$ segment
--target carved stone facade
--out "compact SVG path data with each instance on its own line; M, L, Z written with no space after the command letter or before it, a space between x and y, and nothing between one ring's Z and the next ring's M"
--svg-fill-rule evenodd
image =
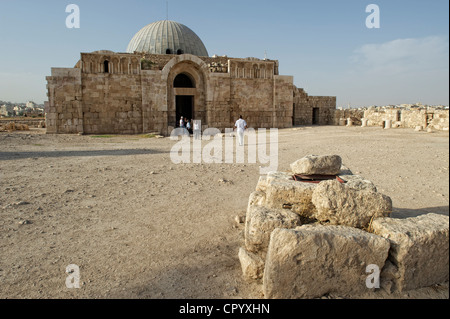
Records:
M334 112L336 105L336 97L313 97L306 94L303 89L298 89L293 83L293 77L279 75L279 61L249 58L245 59L222 57L201 57L189 54L174 55L170 54L165 55L140 53L116 53L109 51L99 51L91 53L82 53L81 58L74 68L52 68L52 74L47 79L48 96L49 100L46 119L47 133L78 134L138 134L154 132L168 136L181 116L190 119L202 121L203 128L213 127L219 129L232 128L241 114L252 128L287 128L297 125L322 125L333 124Z

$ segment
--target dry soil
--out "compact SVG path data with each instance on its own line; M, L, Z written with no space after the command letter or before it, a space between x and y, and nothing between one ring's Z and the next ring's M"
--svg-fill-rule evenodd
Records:
M244 216L249 195L254 190L260 175L259 164L173 164L170 157L171 148L176 143L167 138L147 138L143 136L102 136L46 135L44 130L34 129L29 132L0 133L0 298L168 298L183 299L262 298L261 286L243 281L237 252L243 243L243 225L235 221L235 216ZM279 171L288 170L290 163L307 155L339 154L348 168L374 182L379 191L391 197L395 208L393 217L402 218L432 212L449 215L449 132L425 133L407 129L392 129L324 126L279 130ZM369 298L448 298L448 283L392 296L381 292L358 297ZM66 267L72 263L80 267L81 289L66 288Z

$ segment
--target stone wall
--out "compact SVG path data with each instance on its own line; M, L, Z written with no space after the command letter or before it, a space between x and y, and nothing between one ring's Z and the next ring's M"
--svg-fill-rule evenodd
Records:
M209 89L207 93L206 106L207 112L199 115L196 119L201 121L204 126L214 127L222 130L228 128L234 127L233 119L236 122L239 111L238 106L234 105L232 101L232 96L240 94L235 91L232 79L228 74L213 73L209 75L209 81L208 83ZM241 80L244 86L245 84L245 80ZM213 126L212 122L217 124L217 126Z
M400 121L402 117L404 121L406 119L401 116L402 113L404 113L399 110L395 109L370 109L364 112L364 118L368 120L367 125L370 126L377 126L384 127L384 122L390 120L392 123Z
M294 100L293 125L330 125L334 124L334 113L336 109L336 97L324 96L309 96L302 88L295 88L293 98ZM314 115L314 110L315 108L319 109L318 114Z
M45 128L45 119L41 118L28 118L30 119L24 118L10 118L8 119L0 119L0 126L4 127L11 123L19 124L22 125L26 125L30 128Z
M47 133L60 133L71 134L83 132L82 90L81 87L81 70L77 68L72 69L56 68L52 68L52 76L47 77L48 85L47 84L49 103L49 111L46 115L46 121Z
M348 119L352 119L352 124L359 125L363 124L362 123L362 118L364 118L364 110L358 109L336 109L334 113L334 125L338 126L341 125L347 125L348 123Z
M119 134L137 134L143 132L142 111L142 100L141 77L138 75L130 75L101 73L103 74L83 74L82 78L83 88L83 104L84 126L84 133L89 134L106 134L112 132L116 132Z
M141 71L142 101L142 110L143 132L147 133L150 132L158 132L164 135L168 135L168 119L167 96L167 88L165 84L162 80L162 75L160 71Z
M449 111L447 110L434 110L432 118L428 118L428 123L429 127L430 127L437 130L448 130L449 128Z
M99 51L91 53L82 53L80 60L73 69L52 69L52 75L47 77L49 102L46 117L48 133L125 134L134 134L156 132L168 136L178 120L176 116L176 96L193 96L193 116L195 120L202 120L203 128L212 127L220 129L232 128L241 114L251 128L290 128L297 120L297 124L312 124L313 113L317 118L317 124L323 125L332 124L332 115L336 105L336 97L317 97L309 96L301 89L297 89L293 84L293 76L278 76L278 60L260 60L255 58L239 59L223 57L198 57L191 55L163 55L116 53L109 51ZM181 73L189 74L194 83L194 88L174 88L174 78Z
M275 94L274 99L274 103L273 107L275 111L273 115L274 121L271 127L280 128L288 128L293 126L293 91L294 87L293 82L293 77L287 76L275 76L274 89Z
M370 108L366 111L365 109L363 118L367 121L367 126L376 126L385 127L386 121L391 121L392 127L413 128L420 127L424 129L429 128L439 130L448 130L449 126L449 110L445 110L429 108L406 109L390 108ZM336 116L336 119L338 117L339 111Z

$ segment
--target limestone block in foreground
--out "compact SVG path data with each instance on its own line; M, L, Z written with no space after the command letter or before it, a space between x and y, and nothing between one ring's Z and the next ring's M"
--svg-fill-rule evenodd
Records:
M397 275L392 276L396 290L403 291L415 289L445 282L449 280L449 216L434 214L428 214L412 218L402 219L384 218L376 219L373 223L372 227L375 234L387 238L391 243L391 247L389 259L397 268Z
M248 204L247 211L253 206L263 206L265 202L265 193L260 191L256 191L250 194Z
M261 257L257 255L247 251L245 248L241 247L238 255L240 262L244 278L249 281L257 280L262 279L264 271L264 261Z
M329 293L345 296L349 296L367 292L366 280L369 274L365 272L367 266L373 264L382 269L387 258L390 245L388 239L354 228L343 226L304 225L295 229L276 229L272 233L266 260L263 282L264 298L276 299L317 298Z
M387 217L392 211L392 202L391 198L387 196L369 189L358 190L350 187L335 180L331 180L322 182L316 187L312 195L312 202L317 209L311 217L323 222L328 222L333 225L342 225L359 228L364 228L368 226L372 218Z
M301 225L300 217L296 214L288 210L271 209L263 206L250 206L247 211L245 230L245 246L248 251L259 254L260 256L264 257L268 247L271 233L275 228L294 228Z
M268 179L265 189L265 205L268 207L282 210L284 205L290 205L292 211L302 216L309 217L312 215L315 208L311 201L313 192L317 184L305 183L294 181L290 175L290 180L283 176L273 176Z
M309 155L291 164L291 169L294 174L309 175L336 175L340 173L341 168L342 164L342 160L340 156L336 155L327 155L323 156Z

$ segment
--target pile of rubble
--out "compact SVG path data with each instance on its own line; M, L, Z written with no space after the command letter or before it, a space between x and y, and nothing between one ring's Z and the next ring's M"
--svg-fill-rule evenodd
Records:
M346 297L355 297L377 287L390 293L430 286L448 281L449 273L449 216L431 214L405 219L390 218L393 203L389 197L378 192L374 184L344 167L339 156L328 156L307 156L292 164L290 172L274 172L260 178L255 191L250 195L245 222L245 246L240 248L239 257L244 277L248 280L262 283L265 298L291 299L296 298L317 298L330 294ZM368 285L369 278L373 281L373 285ZM374 271L372 278L368 268Z

